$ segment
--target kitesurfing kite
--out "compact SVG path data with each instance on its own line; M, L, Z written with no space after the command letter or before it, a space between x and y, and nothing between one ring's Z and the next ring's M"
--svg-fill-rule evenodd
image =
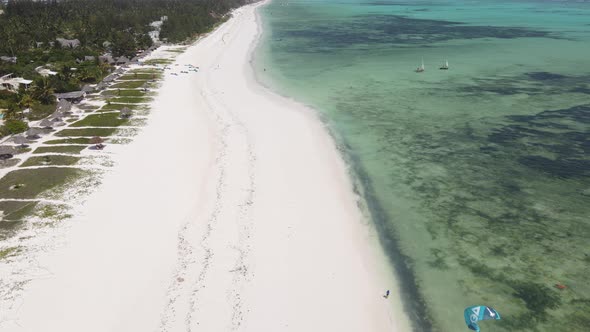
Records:
M480 332L480 329L477 323L477 321L494 319L499 320L500 316L496 310L491 307L480 305L478 306L473 306L465 308L464 315L465 321L469 329L473 330L477 332Z

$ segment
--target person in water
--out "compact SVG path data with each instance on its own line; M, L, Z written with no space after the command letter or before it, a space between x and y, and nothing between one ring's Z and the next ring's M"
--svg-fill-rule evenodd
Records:
M384 298L386 298L387 299L390 293L390 292L391 291L387 290L384 296Z

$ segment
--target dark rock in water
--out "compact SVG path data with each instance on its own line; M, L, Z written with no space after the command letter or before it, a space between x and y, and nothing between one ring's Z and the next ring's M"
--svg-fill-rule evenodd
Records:
M568 78L568 77L564 75L547 72L530 72L525 74L530 78L534 80L542 81L555 80L562 80Z

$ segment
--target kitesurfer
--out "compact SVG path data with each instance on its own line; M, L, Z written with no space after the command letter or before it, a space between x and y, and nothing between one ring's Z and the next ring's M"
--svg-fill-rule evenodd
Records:
M387 290L384 296L384 298L386 298L387 299L390 293L390 290Z

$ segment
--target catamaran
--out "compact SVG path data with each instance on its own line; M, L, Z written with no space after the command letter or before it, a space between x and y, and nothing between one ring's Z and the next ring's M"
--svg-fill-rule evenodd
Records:
M425 67L423 59L422 60L421 66L417 67L415 71L416 72L418 73L423 72L425 71Z
M448 70L449 68L448 60L445 60L444 64L438 69L442 70Z

